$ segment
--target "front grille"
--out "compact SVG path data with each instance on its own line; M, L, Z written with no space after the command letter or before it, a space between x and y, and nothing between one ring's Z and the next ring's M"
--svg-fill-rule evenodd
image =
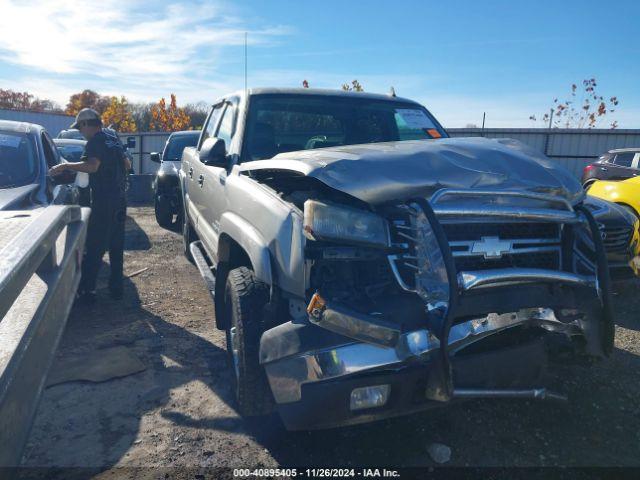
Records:
M560 268L560 225L551 223L529 222L518 222L502 223L443 223L443 228L447 237L455 262L458 271L468 271L510 268L535 268L556 270ZM482 250L492 244L500 245L501 251Z
M458 271L468 271L509 268L533 268L553 270L558 270L560 263L560 253L559 248L555 251L549 251L533 252L526 254L505 255L498 259L486 259L482 256L464 257L454 257L456 267Z
M548 220L539 220L540 214L529 214L525 209L521 214L510 217L508 212L499 217L463 212L454 215L451 209L442 214L436 210L436 215L444 231L458 273L516 269L527 270L565 271L590 276L595 274L595 257L593 245L586 227L577 221L579 217L573 212L560 210L557 218L551 213ZM399 206L391 215L391 246L399 252L388 256L392 271L401 288L410 291L417 291L416 282L432 263L420 251L424 241L424 235L417 226L419 216L411 206ZM629 240L629 232L609 228L606 243L608 250L624 248Z
M537 223L521 222L499 223L447 223L443 222L442 225L448 238L449 242L461 241L478 240L485 236L497 237L507 239L525 239L529 238L540 239L554 239L559 237L559 225L551 223Z

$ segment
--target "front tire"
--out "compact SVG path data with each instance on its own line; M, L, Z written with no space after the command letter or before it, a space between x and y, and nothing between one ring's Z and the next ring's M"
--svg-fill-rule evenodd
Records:
M226 280L224 300L224 310L225 314L227 347L230 362L233 369L234 389L239 413L243 416L256 416L269 414L273 409L273 400L264 369L259 363L259 347L260 337L263 331L262 319L264 306L268 303L269 290L267 285L257 280L253 272L248 267L239 267L230 271Z
M171 205L164 196L160 195L156 195L154 205L155 215L157 223L163 228L170 230L174 230L173 219L173 214L171 210Z

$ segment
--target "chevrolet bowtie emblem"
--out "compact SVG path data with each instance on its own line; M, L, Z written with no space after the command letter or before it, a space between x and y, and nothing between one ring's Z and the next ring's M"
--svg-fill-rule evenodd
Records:
M500 259L504 253L511 251L513 242L501 240L497 237L482 237L480 241L473 243L472 249L472 253L479 253L483 254L485 259Z

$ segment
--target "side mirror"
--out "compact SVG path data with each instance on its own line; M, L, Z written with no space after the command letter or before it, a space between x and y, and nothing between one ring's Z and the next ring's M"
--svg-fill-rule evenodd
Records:
M150 152L150 160L156 163L160 163L161 161L160 153L156 152L152 152L151 154Z
M76 172L70 171L68 170L63 172L58 175L50 177L53 185L63 185L74 184L76 177Z
M136 145L136 138L132 136L128 136L130 137L127 137L127 148L131 149L135 149Z
M201 162L208 166L227 167L226 148L225 141L222 139L214 137L210 137L204 141L199 153L199 158Z

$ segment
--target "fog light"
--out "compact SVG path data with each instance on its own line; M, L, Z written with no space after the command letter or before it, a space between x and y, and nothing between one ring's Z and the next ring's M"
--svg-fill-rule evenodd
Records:
M358 388L354 389L351 394L350 405L351 411L380 407L384 406L388 401L390 390L390 385L381 385Z

